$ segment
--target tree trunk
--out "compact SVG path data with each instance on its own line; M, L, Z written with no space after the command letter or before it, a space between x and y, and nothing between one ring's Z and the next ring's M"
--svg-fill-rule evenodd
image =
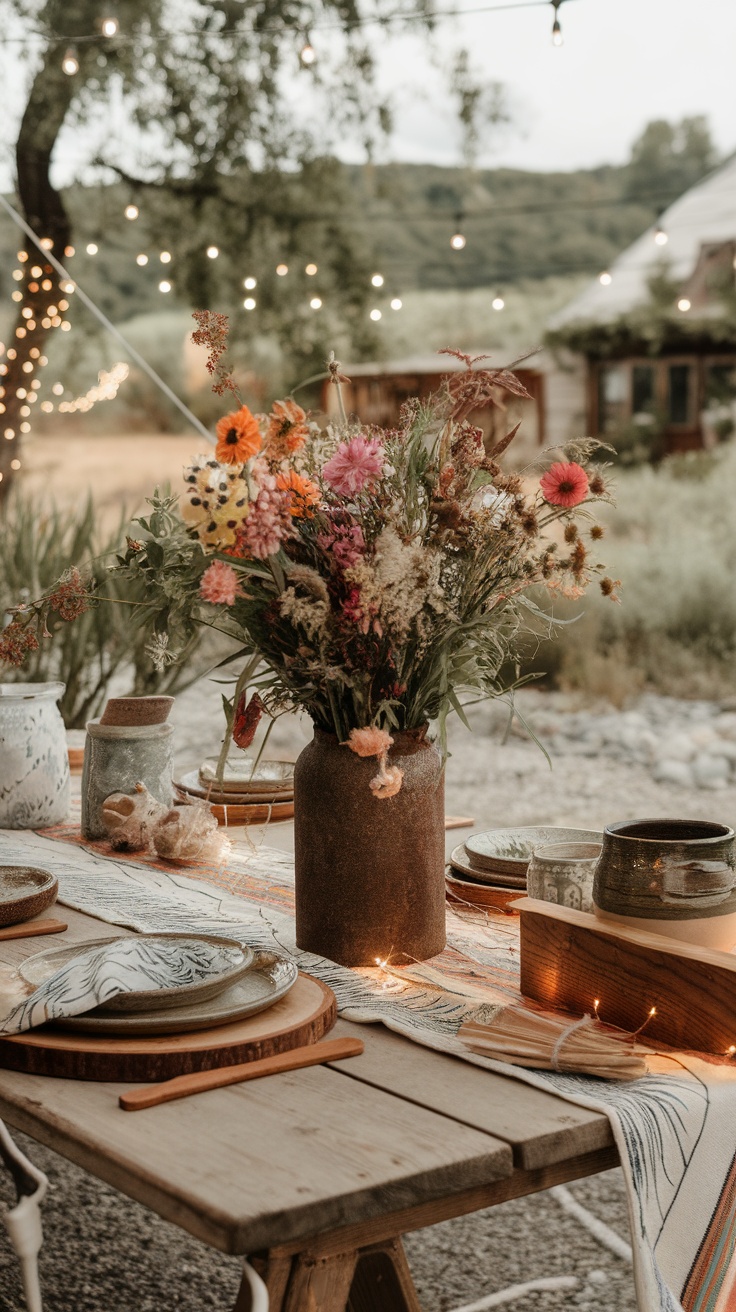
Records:
M64 322L68 296L59 285L59 278L45 258L45 250L28 241L19 230L17 248L28 256L18 261L23 277L15 285L22 294L17 318L0 369L3 375L0 390L0 499L4 498L19 467L22 435L30 430L30 421L39 403L30 399L39 389L32 387L47 360L42 351L48 334ZM16 151L18 190L23 214L40 239L49 239L55 256L62 261L71 236L71 225L61 196L50 183L51 153L83 73L70 77L62 71L60 47L54 42L47 50L34 79L21 124Z

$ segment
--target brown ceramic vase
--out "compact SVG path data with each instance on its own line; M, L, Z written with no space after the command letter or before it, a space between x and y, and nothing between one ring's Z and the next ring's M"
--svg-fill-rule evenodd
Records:
M403 769L402 789L394 797L377 800L368 785L377 772L377 758L360 758L331 734L315 729L314 738L297 759L294 776L296 907L296 946L348 966L375 965L378 957L400 965L409 958L428 959L445 947L445 899L444 768L439 754L422 729L395 734L388 763Z

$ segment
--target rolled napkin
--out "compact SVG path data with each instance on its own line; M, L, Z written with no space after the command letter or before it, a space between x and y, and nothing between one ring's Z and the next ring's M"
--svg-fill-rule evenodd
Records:
M648 1073L644 1053L636 1048L635 1036L602 1023L588 1014L576 1020L550 1013L532 1011L522 1007L507 1005L495 1009L486 1007L459 1028L458 1036L468 1049L481 1055L514 1065L563 1072L587 1074L611 1080L634 1080Z
M51 1021L83 1014L121 994L156 992L221 977L223 952L230 952L233 966L239 966L237 946L218 945L192 937L191 942L130 936L82 949L25 996L18 996L24 984L19 978L17 990L6 980L0 994L0 1006L4 1002L7 1009L0 1019L0 1035L14 1035ZM241 961L245 961L247 949L240 952Z

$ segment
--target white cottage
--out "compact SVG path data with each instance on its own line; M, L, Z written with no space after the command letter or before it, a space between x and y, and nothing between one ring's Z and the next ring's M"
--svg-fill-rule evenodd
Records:
M667 452L711 445L733 433L736 389L736 156L695 186L663 213L658 221L548 323L554 360L546 379L548 437L557 442L585 430L592 435L633 442L637 431L654 439L653 451Z

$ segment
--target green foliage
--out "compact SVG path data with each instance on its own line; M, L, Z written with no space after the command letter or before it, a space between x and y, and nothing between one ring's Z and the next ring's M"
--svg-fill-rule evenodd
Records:
M704 116L684 117L679 123L671 123L665 120L656 120L649 123L633 146L627 172L627 193L633 197L649 191L661 190L666 193L682 194L717 165L718 157L707 120Z
M100 712L114 680L120 691L139 695L156 692L175 693L190 684L203 670L203 661L195 659L198 640L191 642L187 662L157 674L145 649L149 634L142 628L138 616L144 591L140 586L123 589L107 569L124 539L125 516L115 531L108 534L99 526L91 499L82 510L39 507L34 499L15 492L0 523L0 618L10 609L46 594L69 568L76 566L93 579L100 599L73 623L64 623L57 617L51 625L52 640L43 639L37 651L31 653L20 670L3 664L1 677L5 681L31 681L60 680L66 685L60 708L67 728L82 728L88 720Z

